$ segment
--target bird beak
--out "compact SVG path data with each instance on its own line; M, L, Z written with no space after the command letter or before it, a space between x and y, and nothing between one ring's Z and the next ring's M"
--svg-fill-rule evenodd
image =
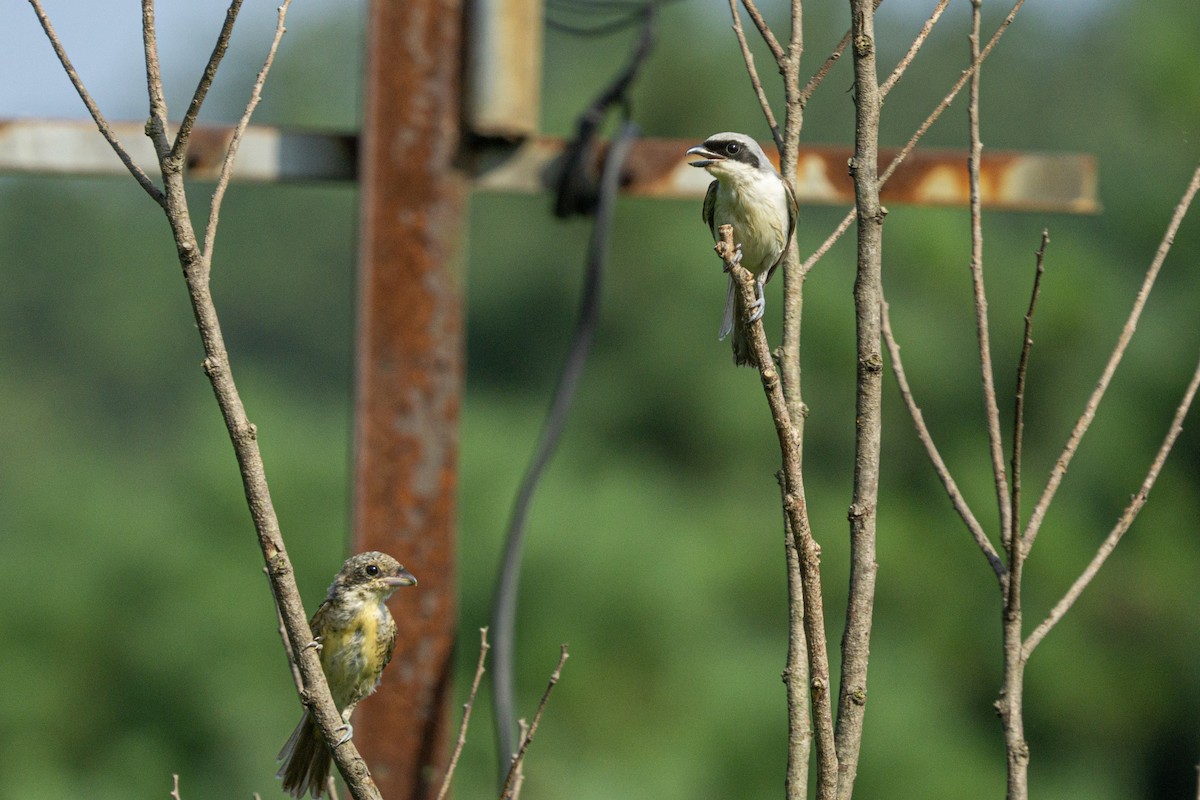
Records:
M700 156L700 160L689 162L692 167L706 167L716 162L724 160L724 157L719 154L709 150L702 145L698 145L687 150L685 155L693 155Z
M390 586L398 588L408 586L417 586L417 579L413 575L406 570L402 569L397 575L387 578L386 583Z

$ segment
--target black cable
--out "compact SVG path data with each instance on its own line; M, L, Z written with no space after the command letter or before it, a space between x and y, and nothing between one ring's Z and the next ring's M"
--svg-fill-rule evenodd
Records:
M546 0L544 20L546 27L552 30L581 38L605 36L632 27L662 7L682 0ZM574 15L580 21L567 21L563 15ZM610 19L597 21L606 15Z
M500 781L504 780L518 746L514 694L514 632L524 533L532 500L543 472L555 452L594 337L599 317L602 282L607 257L614 210L623 168L639 128L629 119L624 94L633 77L627 69L601 96L605 106L621 101L627 115L608 150L596 194L595 217L587 254L587 265L574 337L537 445L518 491L509 524L493 604L491 627L493 639L492 685ZM585 124L581 121L581 128L593 136L599 121ZM653 13L647 15L647 29L652 25ZM645 58L642 54L634 60L639 64ZM597 109L595 103L583 117Z

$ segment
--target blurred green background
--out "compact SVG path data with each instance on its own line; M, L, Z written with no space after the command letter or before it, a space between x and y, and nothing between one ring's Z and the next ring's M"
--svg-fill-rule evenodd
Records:
M132 180L0 176L0 621L0 798L165 797L178 771L186 798L278 796L273 758L299 715L234 460L200 363L201 353L165 222ZM573 654L528 761L527 799L781 797L785 596L774 437L756 376L731 368L727 345L714 341L724 288L696 202L621 201L600 331L571 422L532 512L519 627L519 701L531 711L564 640ZM1029 4L984 69L983 138L987 148L1093 152L1100 159L1102 215L992 214L984 221L996 375L1006 419L1038 235L1051 232L1030 377L1025 486L1035 496L1099 372L1200 150L1200 19L1191 0L1113 2ZM1187 428L1136 525L1089 591L1029 663L1026 706L1033 796L1089 799L1194 797L1199 743L1200 438ZM213 282L238 382L260 437L273 493L305 598L314 605L344 554L347 524L356 196L352 186L233 187L224 209ZM878 600L858 797L1002 797L1004 748L992 705L1000 683L999 602L991 572L950 508L888 378L879 534ZM588 222L552 220L548 197L474 195L466 235L467 383L462 422L460 502L461 694L473 668L510 501L538 431L573 322ZM1118 377L1060 492L1026 571L1030 627L1068 587L1139 484L1197 359L1200 222L1186 220ZM893 206L885 228L885 283L912 383L942 451L981 519L995 529L970 303L967 211ZM854 383L851 235L829 254L808 279L803 352L808 502L823 550L829 639L839 641L845 580ZM647 135L701 138L731 128L766 137L722 4L687 0L664 10L659 45L637 88L633 113ZM354 129L359 112L362 7L330 3L294 13L257 122ZM123 7L97 32L68 4L47 3L82 71L113 118L143 117L135 9ZM901 145L966 64L969 3L956 2L884 109L883 144ZM547 33L543 130L567 134L580 107L623 62L632 33L588 41ZM222 4L207 1L203 26L164 23L164 55L173 108L181 109L221 19ZM238 30L208 120L234 119L266 46L273 5ZM852 135L851 65L841 62L808 107L804 140L847 143ZM458 797L493 797L490 716L480 703L458 783ZM933 4L890 0L879 11L881 64L895 63ZM847 28L846 3L805 4L807 75ZM69 85L37 41L39 61L2 69L29 93L69 99ZM812 252L845 210L802 208L800 251ZM965 146L965 99L926 138L929 145ZM37 36L25 4L2 0L7 30ZM768 333L778 338L779 288L770 289ZM989 31L1008 10L988 2ZM780 25L786 10L778 1L763 8Z

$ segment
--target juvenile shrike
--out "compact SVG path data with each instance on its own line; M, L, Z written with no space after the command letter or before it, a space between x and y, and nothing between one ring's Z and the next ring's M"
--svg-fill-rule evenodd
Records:
M730 276L723 321L719 333L720 341L733 332L733 354L736 365L755 366L745 332L745 325L762 317L765 305L764 286L784 256L795 228L797 207L792 191L772 165L757 142L743 133L725 132L712 135L704 143L685 151L689 155L700 156L690 165L703 168L716 179L710 184L703 204L702 217L716 240L718 227L731 224L742 265L756 276L756 300L748 320L736 313L735 286Z

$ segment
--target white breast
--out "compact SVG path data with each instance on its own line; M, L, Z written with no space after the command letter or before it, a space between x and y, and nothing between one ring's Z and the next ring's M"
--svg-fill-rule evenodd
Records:
M714 228L724 224L733 224L735 241L742 245L742 266L757 274L767 270L777 263L787 243L788 223L788 201L783 183L777 177L756 172L751 175L738 175L736 180L720 180L714 208Z

